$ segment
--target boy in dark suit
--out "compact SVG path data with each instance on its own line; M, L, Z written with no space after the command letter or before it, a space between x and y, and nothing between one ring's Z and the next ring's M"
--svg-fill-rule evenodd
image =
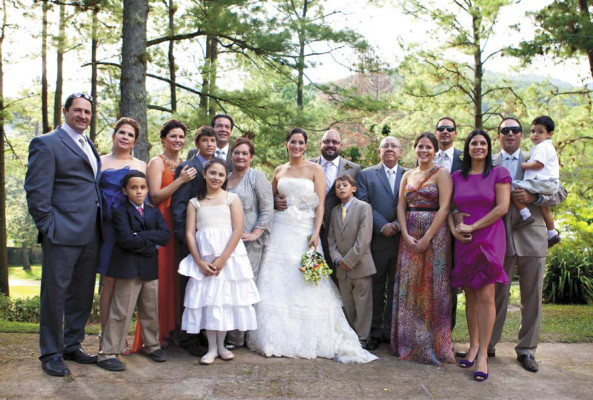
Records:
M131 171L122 180L122 191L128 200L113 212L113 222L117 239L106 275L115 278L116 282L108 320L99 357L98 366L111 371L121 371L125 369L125 364L117 359L117 355L123 351L131 318L136 304L137 304L145 351L151 359L157 362L165 362L166 358L159 344L158 323L158 246L165 246L170 239L170 232L159 210L144 203L148 193L147 177L140 171Z
M332 209L330 220L328 238L330 255L336 267L336 272L339 287L343 302L344 312L348 321L357 334L363 348L366 348L371 329L372 315L372 275L377 273L370 249L373 227L373 218L371 205L355 198L354 193L357 188L354 179L346 173L335 179L335 193L342 203Z

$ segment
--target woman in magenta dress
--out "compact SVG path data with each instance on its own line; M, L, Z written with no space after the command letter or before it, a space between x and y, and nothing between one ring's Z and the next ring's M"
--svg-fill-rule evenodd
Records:
M437 138L431 133L423 133L415 140L414 149L419 165L402 176L397 214L401 232L399 259L395 277L393 314L391 336L391 351L393 355L398 355L400 359L436 365L455 362L452 349L450 316L451 310L451 293L449 281L451 257L450 233L446 221L449 211L452 189L452 180L447 170L434 165L434 157L438 147Z
M509 210L511 176L505 167L492 167L491 141L487 133L481 130L475 130L466 138L461 170L453 173L452 177L454 189L452 214L449 218L449 224L455 239L455 253L454 268L451 275L451 286L464 289L466 296L466 313L470 342L467 358L459 361L460 367L468 368L476 364L474 375L475 381L485 381L488 377L487 350L495 320L494 283L506 283L508 279L503 268L503 263L506 250L506 237L502 218Z

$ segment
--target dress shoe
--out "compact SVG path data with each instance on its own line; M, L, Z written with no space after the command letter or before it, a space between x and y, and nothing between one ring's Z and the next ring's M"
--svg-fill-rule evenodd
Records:
M513 230L518 230L530 225L535 222L535 219L531 216L530 216L526 219L522 220L519 222L513 225Z
M382 343L390 344L390 338L388 337L383 336L381 342L382 340Z
M61 356L55 356L47 361L42 361L42 369L48 374L54 376L63 376L70 375L70 371Z
M148 355L153 361L158 362L165 362L166 360L165 352L161 349L158 349L154 351L148 354Z
M520 362L524 369L530 372L537 372L538 370L538 365L533 355L529 354L522 354L517 356L517 360Z
M548 248L550 248L559 243L560 242L560 238L559 235L554 235L554 236L548 239Z
M467 351L455 351L455 354L454 352L455 357L460 358L465 358L467 355Z
M70 360L82 364L92 364L97 362L97 356L86 353L80 348L70 352L64 352L63 356L64 360Z
M493 350L487 350L487 354L488 358L495 358L496 356L495 349L491 349Z
M126 365L115 357L114 358L110 358L100 361L96 362L98 366L109 371L122 371L126 369Z
M378 338L371 337L367 342L366 350L375 350L379 347L380 341L380 339Z
M224 344L226 345L224 345L227 350L233 350L237 348L237 347L239 347L234 344L228 343L228 342Z
M359 341L361 348L367 350L367 341L365 340L359 340Z

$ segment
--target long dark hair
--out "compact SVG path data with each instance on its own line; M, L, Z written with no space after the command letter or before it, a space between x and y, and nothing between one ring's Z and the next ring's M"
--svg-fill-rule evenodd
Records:
M224 161L217 157L213 157L209 160L208 160L204 166L203 174L201 180L201 184L199 188L198 194L197 196L198 200L202 200L206 197L207 193L207 187L205 177L207 172L214 164L218 164L222 165L228 177L228 171L226 167L225 161ZM226 178L225 181L222 185L222 189L226 191L227 183Z
M471 141L475 136L482 135L486 140L488 145L488 149L483 174L482 172L483 177L487 177L492 169L492 147L491 140L488 134L484 130L478 129L471 132L465 141L464 147L462 164L460 172L463 177L467 180L469 172L471 168L471 158L469 154L469 146Z

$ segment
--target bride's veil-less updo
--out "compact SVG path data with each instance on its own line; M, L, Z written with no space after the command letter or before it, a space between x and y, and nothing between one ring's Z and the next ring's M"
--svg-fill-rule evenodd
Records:
M288 143L292 135L297 134L302 134L306 144L308 139L308 138L306 133L304 129L297 127L298 128L293 128L292 130L288 132L285 138L285 142L287 142Z

